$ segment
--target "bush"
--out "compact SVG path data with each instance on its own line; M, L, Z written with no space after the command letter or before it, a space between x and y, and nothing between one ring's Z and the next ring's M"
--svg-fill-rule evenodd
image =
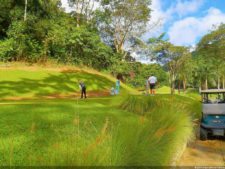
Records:
M9 60L11 56L11 55L13 52L13 40L11 39L8 39L0 41L0 61L3 61L4 62Z
M157 77L158 81L161 86L169 84L168 83L168 76L167 74L159 64L150 64L148 65L142 64L138 62L122 62L117 59L117 61L116 59L111 67L110 66L110 71L112 72L114 76L117 76L118 74L122 74L123 78L124 78L126 83L134 87L139 88L144 88L145 84L146 86L146 81L152 73L153 75Z

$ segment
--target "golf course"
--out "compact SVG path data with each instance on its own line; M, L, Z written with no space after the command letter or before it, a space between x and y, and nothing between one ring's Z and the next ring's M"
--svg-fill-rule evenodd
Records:
M25 167L52 168L128 168L168 168L225 167L225 32L225 15L224 0L211 1L206 0L33 0L2 0L0 4L0 168L21 168Z
M67 165L74 166L148 166L169 165L175 162L181 153L180 148L193 138L193 120L199 116L201 105L196 101L187 97L165 94L153 96L137 95L139 93L124 85L121 96L109 96L109 89L114 82L112 77L107 77L96 72L76 69L69 71L62 71L66 68L51 69L31 66L32 67L17 67L1 68L1 97L0 110L1 114L0 141L0 164L4 166L63 166ZM78 90L77 79L87 81L88 93L93 94L97 90L99 94L86 99L81 99L75 94ZM105 97L100 95L106 91Z

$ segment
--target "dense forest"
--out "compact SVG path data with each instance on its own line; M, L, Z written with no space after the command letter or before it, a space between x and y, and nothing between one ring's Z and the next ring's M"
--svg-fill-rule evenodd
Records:
M165 33L157 37L144 41L140 38L148 29L147 25L151 19L151 0L67 0L73 12L68 13L62 8L60 0L2 0L0 6L0 62L26 62L30 64L37 63L44 64L50 60L60 63L67 64L73 64L80 67L85 66L93 68L102 71L106 71L115 76L119 76L125 82L135 87L142 88L145 84L145 79L152 73L156 75L161 85L169 85L173 94L176 88L186 90L188 87L193 88L225 88L225 25L221 23L221 25L216 27L212 26L212 30L201 39L194 50L188 47L182 46L176 46L172 44L164 37ZM142 53L154 62L154 64L144 64L136 61L131 53Z

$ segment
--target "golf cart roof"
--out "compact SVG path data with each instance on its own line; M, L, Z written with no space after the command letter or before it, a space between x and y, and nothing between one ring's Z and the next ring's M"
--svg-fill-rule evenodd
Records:
M221 93L225 93L225 89L210 89L206 90L200 90L200 93L203 94L214 94Z

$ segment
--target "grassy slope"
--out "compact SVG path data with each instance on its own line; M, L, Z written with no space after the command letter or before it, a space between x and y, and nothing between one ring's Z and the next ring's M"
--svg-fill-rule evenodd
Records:
M104 92L108 93L112 86L115 86L115 79L112 77L98 72L90 69L81 69L74 67L60 68L56 69L48 68L43 69L43 68L36 66L30 66L32 67L24 66L20 66L16 67L2 68L0 70L0 98L3 99L20 97L21 98L39 98L45 96L63 96L74 95L74 93L79 93L79 88L78 83L80 80L84 81L87 87L87 92L100 92L98 93ZM132 89L122 84L122 87L126 89L126 91L133 91Z

